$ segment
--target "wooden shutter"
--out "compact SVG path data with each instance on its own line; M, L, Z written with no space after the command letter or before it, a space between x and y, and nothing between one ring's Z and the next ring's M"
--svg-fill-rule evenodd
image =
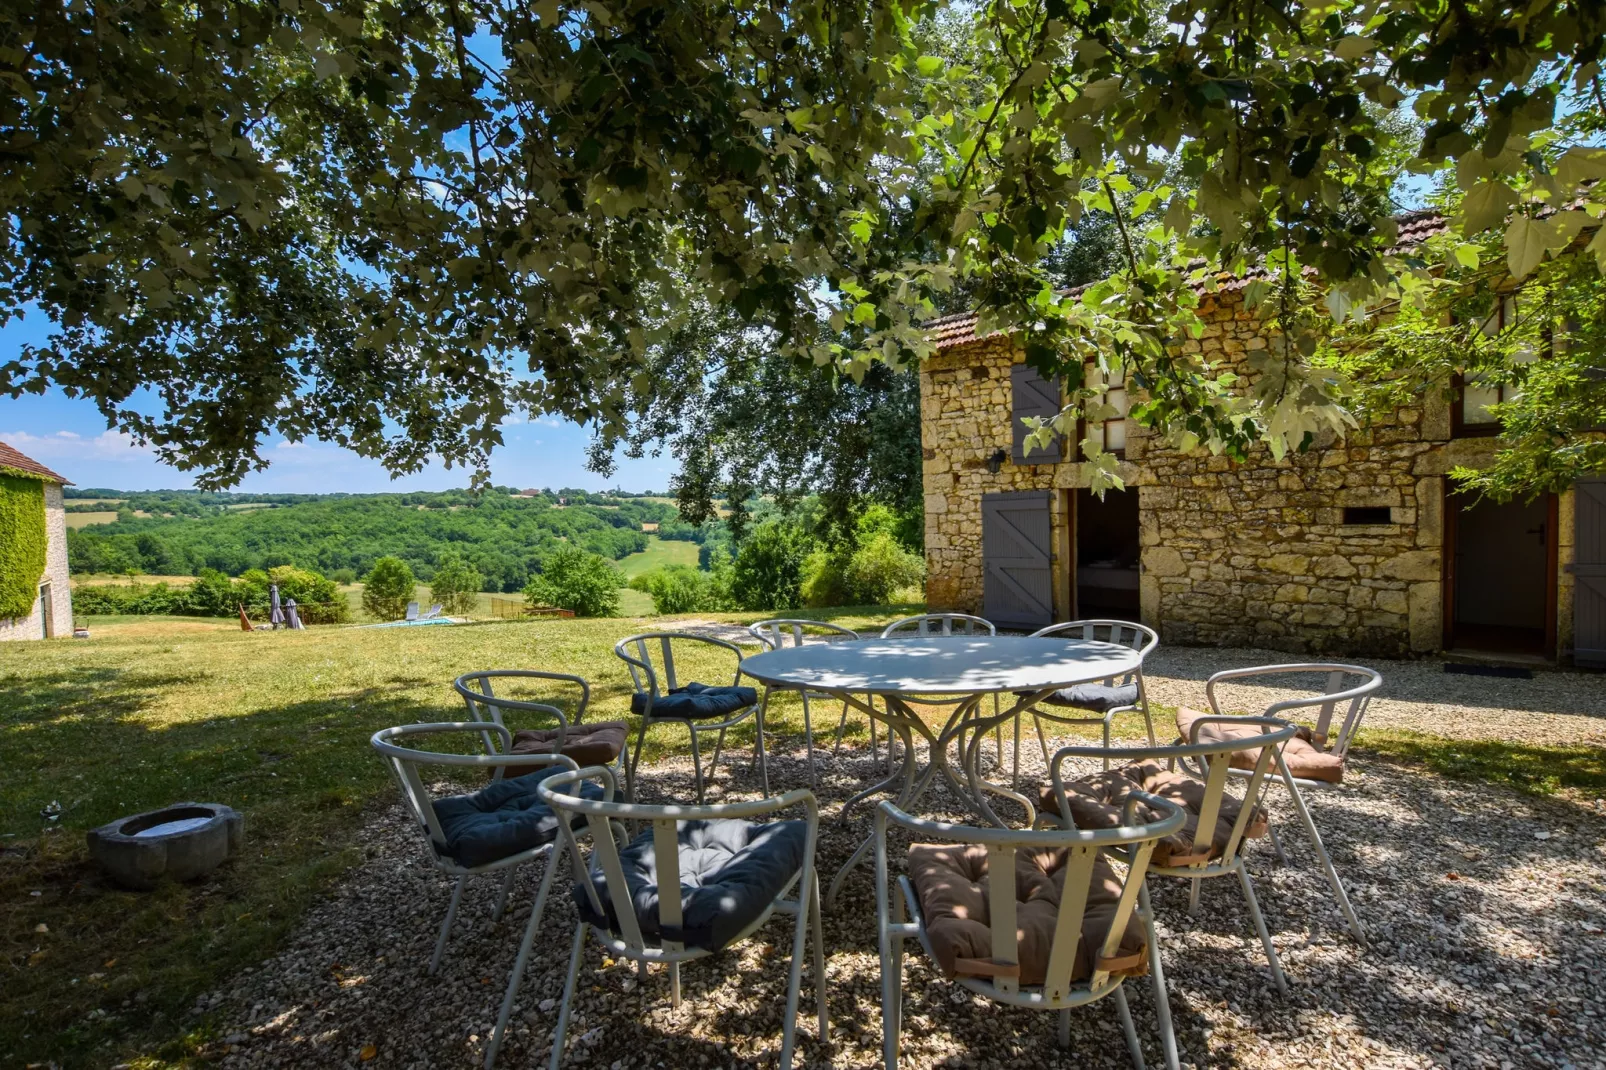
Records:
M1035 629L1053 622L1050 491L986 494L982 500L983 525L984 603L982 615L999 626Z
M1579 479L1575 485L1575 531L1574 562L1570 567L1575 579L1574 626L1574 661L1579 666L1606 667L1606 476L1592 476Z
M1063 438L1057 438L1046 448L1036 448L1028 452L1025 443L1028 432L1022 421L1026 417L1051 419L1061 411L1060 391L1057 383L1046 380L1034 369L1025 364L1016 364L1011 368L1012 406L1011 416L1012 434L1012 458L1016 464L1057 463L1063 459Z

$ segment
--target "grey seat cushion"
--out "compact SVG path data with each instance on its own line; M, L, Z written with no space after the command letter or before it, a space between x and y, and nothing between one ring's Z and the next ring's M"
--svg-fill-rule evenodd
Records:
M657 868L651 829L643 833L620 851L621 864L637 921L644 938L677 940L688 946L718 952L764 913L801 868L807 839L807 824L801 820L759 823L728 819L681 822L677 831L683 923L678 927L660 926ZM575 884L574 893L579 913L588 923L620 933L602 869L594 861L589 874L607 917L598 916L582 884Z
M545 778L560 771L562 767L552 766L519 776L495 781L472 794L444 797L432 803L447 841L443 852L465 867L481 866L551 842L558 835L558 817L537 795L537 785ZM604 797L601 785L588 781L580 783L580 796L599 800Z
M1081 709L1099 713L1122 707L1137 705L1139 700L1137 684L1108 685L1093 683L1085 683L1061 689L1043 700L1044 705Z
M673 689L667 694L658 696L651 704L652 717L694 719L705 719L727 716L758 703L756 688L741 686L714 686L691 682L682 687ZM642 715L647 711L649 693L637 692L632 695L631 713Z

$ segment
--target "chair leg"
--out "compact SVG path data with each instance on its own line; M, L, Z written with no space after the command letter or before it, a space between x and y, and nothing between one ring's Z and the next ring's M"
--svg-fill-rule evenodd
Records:
M766 688L763 700L755 714L756 734L755 755L759 770L763 795L768 796L770 792L767 768L767 754L765 746L765 716L770 695L770 689Z
M1241 864L1237 868L1252 921L1266 953L1275 982L1279 992L1286 995L1288 988L1278 957L1258 905L1253 889L1252 881L1246 867Z
M817 871L812 877L810 908L812 918L814 951L814 976L816 992L819 1033L819 1039L822 1046L829 1043L830 1038L827 989L828 981L826 972L820 888Z
M1156 1015L1167 1070L1179 1070L1179 1059L1169 1006L1168 991L1160 955L1148 891L1146 883L1140 890L1140 908L1146 932L1152 986L1156 1007Z
M557 1070L561 1065L567 1027L575 992L580 964L582 957L586 932L586 923L578 921L574 932L569 966L557 1024L553 1034L550 1070Z
M435 949L427 973L432 976L437 972L460 901L466 880L466 877L459 877L454 886L447 913L441 925Z
M713 776L717 772L717 768L722 752L727 730L726 728L720 728L716 741L716 745L708 771L709 776Z
M1130 1054L1137 1070L1146 1070L1140 1042L1137 1035L1124 989L1124 983L1115 989L1113 993ZM1068 1012L1061 1012L1065 1016L1062 1032L1068 1034ZM1068 1035L1064 1038L1068 1041Z
M637 741L633 752L633 756L626 765L626 797L628 801L635 802L634 785L634 780L640 761L645 739L651 724L650 720L644 719L638 730Z
M1071 1018L1070 1009L1062 1009L1057 1014L1056 1044L1062 1049L1070 1048ZM1121 990L1117 989L1117 994Z
M1018 791L1022 727L1021 718L1018 713L1014 721L1014 733L1011 786L1011 790Z
M1333 864L1302 796L1279 755L1277 760L1292 801L1310 840L1319 857L1332 892L1347 920L1353 935L1362 946L1366 945L1365 933Z
M1274 856L1279 865L1287 865L1287 858L1274 825L1268 821L1267 828L1274 853Z
M680 962L669 962L669 969L671 996L671 1004L673 1008L678 1009L682 1002L680 967Z
M817 789L817 776L815 766L814 742L812 732L810 704L808 695L806 691L802 695L803 716L805 724L805 737L811 787ZM764 790L765 796L769 794L767 774L764 778Z
M790 1070L795 1046L796 1019L800 996L802 964L806 947L809 923L812 912L810 908L813 881L811 873L808 879L799 882L797 911L788 970L788 981L786 1003L782 1023L783 1028L779 1070Z
M506 905L516 872L518 867L510 867L505 874L502 882L496 907L493 912L493 923L499 922L505 911Z
M1188 913L1190 917L1196 914L1198 906L1202 882L1202 878L1193 878L1190 882Z
M695 726L690 726L690 744L694 767L695 796L698 804L704 804L704 780L697 738L698 733Z
M897 1070L901 1029L902 979L902 937L889 933L881 949L883 1044L884 1070ZM890 888L894 924L902 924L905 918L900 888Z
M1111 728L1111 715L1107 713L1103 718L1102 723L1102 739L1103 745L1106 755L1103 760L1104 770L1108 772L1110 764L1110 760L1108 756L1108 752L1110 748Z
M832 753L833 758L838 758L845 734L846 723L850 707L848 702L844 701Z
M1043 730L1041 718L1034 714L1033 719L1037 737L1039 742L1046 770L1051 764L1052 760L1046 744L1046 739Z
M561 857L561 848L555 843L553 849L548 855L544 872L532 907L532 911L509 980L497 1021L487 1048L484 1067L490 1070L499 1051L521 982L525 972L534 941L544 910L545 902Z

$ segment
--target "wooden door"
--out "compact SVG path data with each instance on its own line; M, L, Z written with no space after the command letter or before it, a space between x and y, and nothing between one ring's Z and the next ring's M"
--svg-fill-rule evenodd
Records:
M1016 364L1011 368L1011 403L1012 459L1017 464L1038 464L1057 463L1063 460L1065 445L1063 437L1056 437L1045 447L1027 448L1026 439L1028 432L1022 418L1033 417L1047 420L1057 416L1061 409L1061 397L1058 383L1045 380L1036 370L1025 364Z
M1606 475L1580 478L1575 485L1575 517L1574 562L1570 567L1575 579L1574 628L1574 659L1576 665L1606 668Z
M994 493L982 496L984 589L983 615L998 626L1034 630L1053 622L1051 491Z

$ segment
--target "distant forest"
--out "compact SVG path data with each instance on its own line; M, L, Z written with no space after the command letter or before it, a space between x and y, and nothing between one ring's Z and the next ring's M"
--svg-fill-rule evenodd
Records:
M566 542L614 560L647 548L643 524L657 524L659 538L707 543L726 539L721 523L693 527L681 521L674 506L652 496L545 489L532 498L512 487L495 487L477 495L464 491L362 495L242 494L187 491L124 492L99 488L68 488L68 511L117 511L117 521L68 532L69 559L73 572L193 575L208 567L235 577L248 570L293 565L346 581L366 573L380 555L404 559L421 581L428 582L443 554L456 552L481 571L485 591L520 591L552 550ZM116 499L116 504L83 499Z

